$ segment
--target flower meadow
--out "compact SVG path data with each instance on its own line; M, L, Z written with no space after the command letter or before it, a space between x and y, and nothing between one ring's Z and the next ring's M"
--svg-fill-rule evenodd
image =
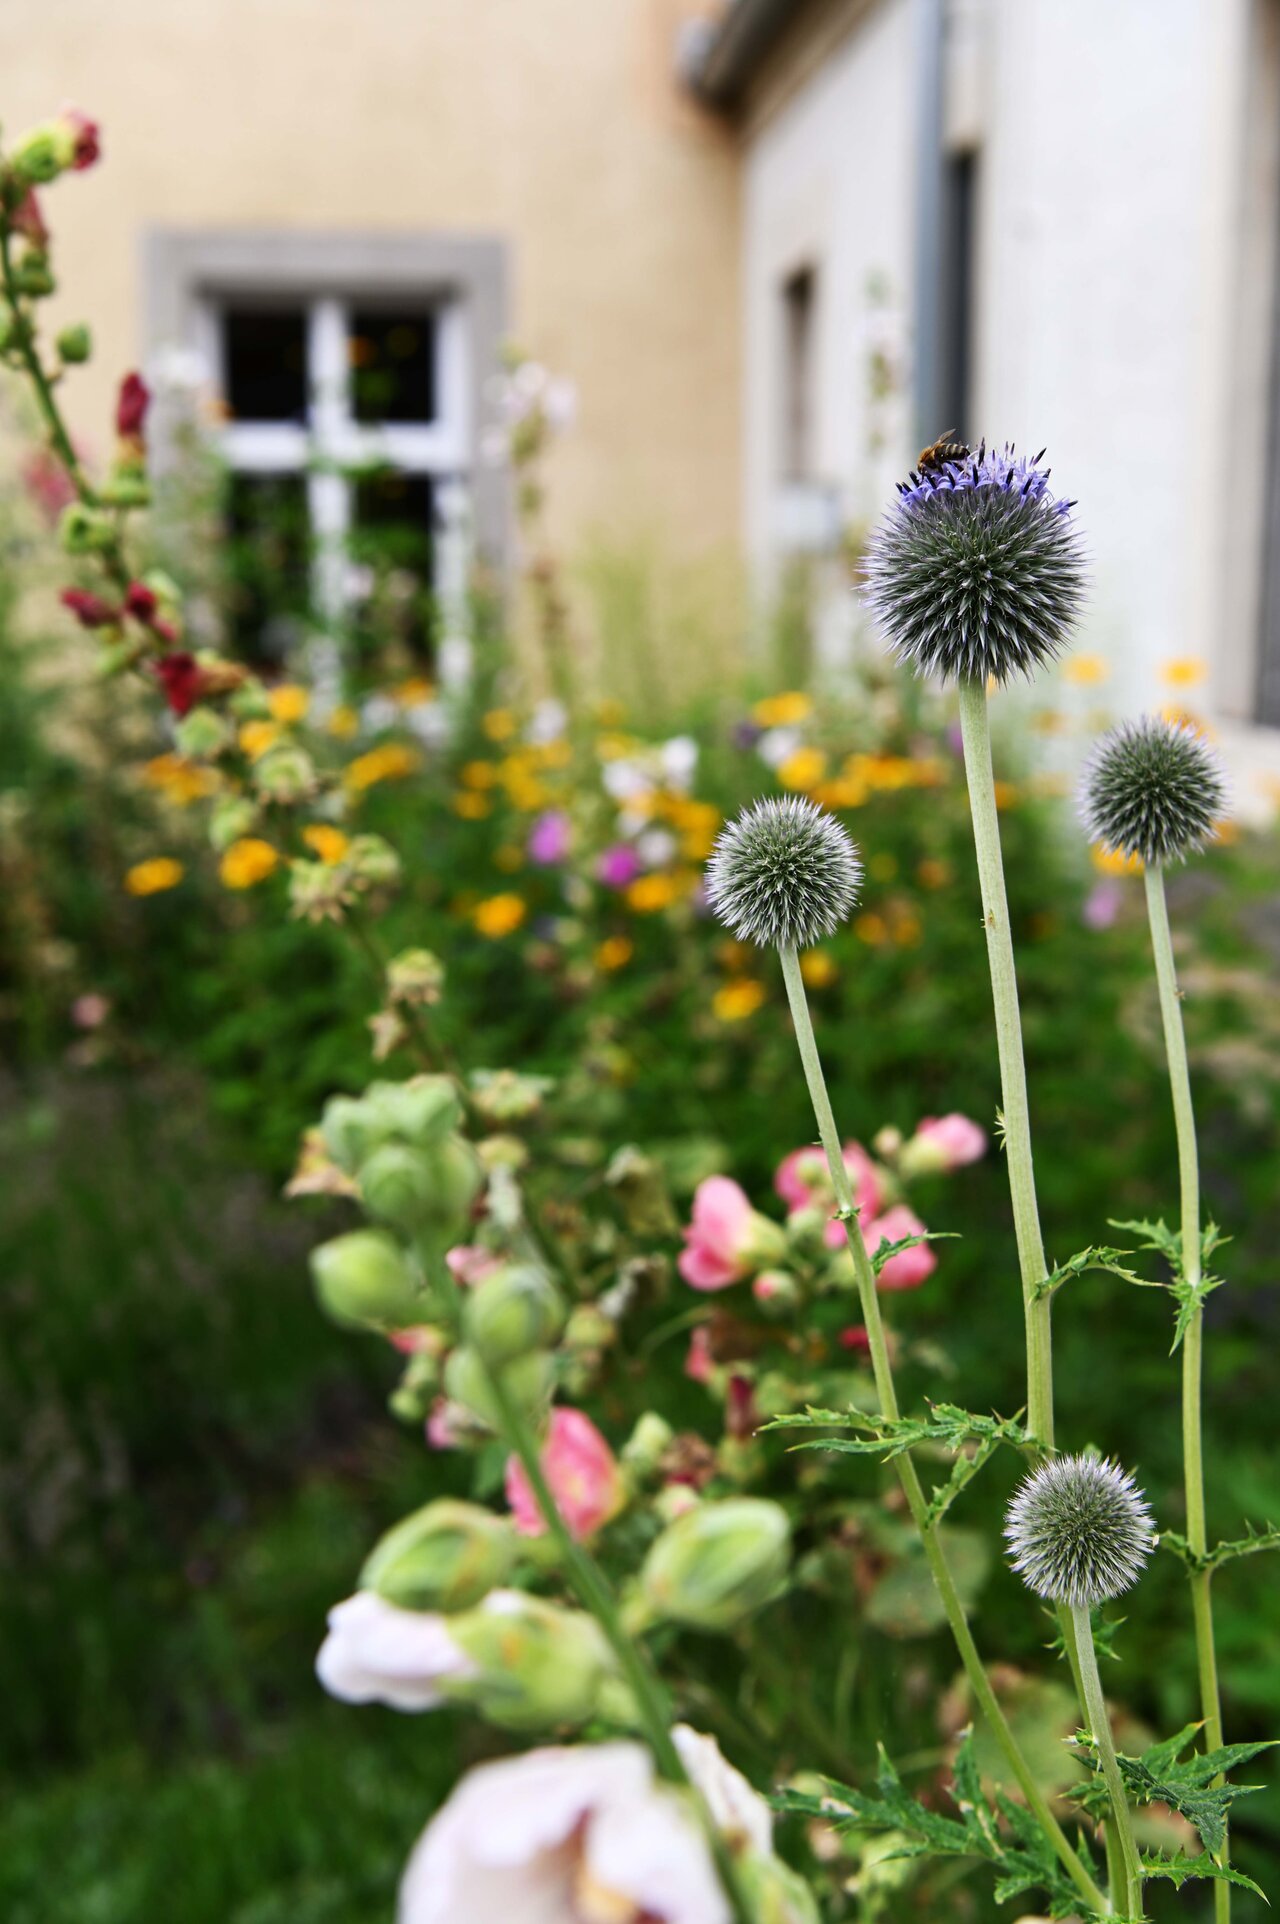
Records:
M47 1059L59 1024L81 1128L69 1205L120 1146L92 1108L115 1078L199 1075L257 1168L284 1175L290 1215L268 1217L294 1275L305 1243L310 1301L263 1299L260 1250L214 1308L178 1309L196 1255L232 1276L243 1198L214 1219L191 1201L210 1149L180 1116L194 1083L164 1083L175 1195L137 1150L112 1273L149 1278L136 1355L123 1316L64 1292L96 1285L61 1229L50 1244L67 1330L18 1321L17 1408L34 1408L51 1374L113 1444L87 1514L121 1570L144 1534L161 1615L190 1618L175 1641L83 1636L83 1677L105 1706L139 1694L159 1825L179 1794L162 1773L184 1719L265 1798L196 1773L200 1839L181 1850L192 1919L396 1915L402 1924L830 1924L851 1918L1255 1916L1275 1839L1265 1795L1280 1692L1265 1433L1222 1453L1221 1386L1266 1412L1266 1222L1274 1222L1275 1035L1238 1040L1265 999L1235 907L1271 887L1268 850L1239 839L1214 745L1181 708L1098 729L1069 824L1059 782L991 738L994 702L1069 650L1084 594L1086 505L1057 494L1042 460L994 444L911 472L868 547L863 590L885 647L836 700L756 689L662 727L574 686L571 599L543 551L541 455L569 410L546 378L508 369L505 444L529 564L526 647L507 648L501 607L477 585L466 676L435 679L390 619L334 677L331 648L262 673L209 638L219 590L202 552L149 521L152 395L137 371L120 380L109 460L91 466L66 430L59 390L93 349L86 326L46 338L41 303L55 291L48 190L100 160L97 126L71 111L5 145L0 163L0 355L36 420L40 505L55 520L61 611L75 644L70 748L53 748L19 663L8 671L45 861L14 822L4 843L20 910L6 936L7 1030L23 1065ZM130 1837L112 1800L137 1796L136 1757L69 1827L91 1862L95 1822L114 1837L95 1916L152 1915L173 1869ZM71 1452L27 1423L12 1458L46 1496L22 1526L41 1567L22 1634L90 1589L35 1469ZM246 1685L273 1634L312 1723L286 1759L277 1683ZM1190 876L1218 865L1235 890L1202 903L1203 948L1177 942ZM142 1408L112 1432L99 1385L114 1366L148 1385ZM13 1862L47 1856L60 1815L26 1802ZM1220 1229L1201 1196L1201 1076L1209 1089L1204 1172L1240 1218ZM304 1464L275 1529L254 1533L248 1511L278 1503L290 1456ZM210 1681L170 1703L158 1680L193 1663ZM1215 1325L1217 1303L1256 1285L1259 1306ZM163 1510L134 1512L140 1470L166 1490ZM1211 984L1188 1048L1183 989ZM92 1914L34 1908L14 1871L13 1917ZM277 1631L243 1599L267 1575ZM169 1408L165 1354L176 1335L183 1373ZM15 1756L39 1750L19 1695ZM47 1103L27 1146L51 1160Z

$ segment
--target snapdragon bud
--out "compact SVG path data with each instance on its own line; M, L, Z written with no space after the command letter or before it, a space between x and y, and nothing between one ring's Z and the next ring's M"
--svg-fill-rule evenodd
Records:
M584 1611L570 1610L517 1591L494 1591L478 1608L449 1619L449 1636L472 1663L476 1673L450 1693L499 1726L516 1730L528 1730L563 1724L581 1725L598 1713L601 1690L616 1668L611 1652L595 1620Z
M673 1442L675 1433L669 1422L655 1411L646 1411L638 1419L621 1453L621 1460L625 1468L636 1478L644 1479L657 1475L663 1457Z
M71 555L100 553L111 549L119 538L115 519L109 514L76 501L69 504L63 511L59 524L59 539L64 550Z
M460 1139L452 1136L426 1150L390 1141L377 1148L359 1167L358 1178L362 1201L372 1217L407 1235L422 1235L436 1240L449 1239L462 1232L483 1178L473 1150Z
M364 1229L349 1232L321 1245L311 1252L310 1267L318 1298L327 1315L344 1327L394 1330L409 1327L423 1319L425 1303L414 1276L398 1245L381 1230Z
M367 1101L385 1135L397 1135L411 1143L425 1148L442 1140L457 1128L461 1120L462 1108L456 1085L449 1077L440 1075L418 1075L403 1083L375 1082L367 1091Z
M360 1587L373 1590L390 1602L408 1610L453 1612L469 1609L506 1579L515 1555L515 1538L509 1523L478 1505L442 1497L406 1517L380 1539L362 1567Z
M781 1506L765 1499L744 1497L704 1503L670 1524L651 1547L641 1573L641 1590L654 1615L709 1631L727 1631L777 1597L785 1586L790 1560L790 1524Z
M61 360L68 365L85 364L90 358L92 350L92 340L89 328L82 323L62 329L56 337L56 347Z
M565 1310L561 1296L545 1272L530 1264L505 1264L485 1277L466 1297L464 1319L468 1341L490 1367L500 1367L532 1351L551 1347L565 1325Z
M466 1344L450 1353L445 1367L444 1382L448 1398L459 1404L488 1429L496 1433L502 1429L501 1415L493 1393L489 1372L480 1357ZM500 1373L502 1389L528 1420L538 1424L545 1418L554 1387L554 1363L546 1351L533 1351L504 1366Z

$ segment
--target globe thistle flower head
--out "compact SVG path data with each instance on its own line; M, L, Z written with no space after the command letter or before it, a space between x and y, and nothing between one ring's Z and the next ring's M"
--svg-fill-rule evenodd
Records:
M1204 845L1227 802L1227 784L1220 758L1193 726L1154 715L1119 725L1100 740L1086 764L1080 790L1080 813L1091 841L1110 851L1140 857L1147 866L1179 860Z
M706 870L706 899L719 920L739 939L777 948L805 948L831 935L847 918L857 899L863 869L855 844L837 820L808 799L792 797L760 799L720 832Z
M1078 532L1070 514L1075 502L1055 496L1041 456L1017 456L1012 445L988 449L985 443L974 454L913 470L871 541L864 575L869 602L896 655L923 675L1004 682L1017 673L1027 674L1056 657L1064 645L1083 599L1084 569Z
M1009 1504L1004 1532L1013 1568L1036 1594L1051 1602L1088 1607L1123 1593L1137 1580L1153 1545L1152 1516L1132 1477L1111 1461L1085 1455L1051 1458L1022 1482Z

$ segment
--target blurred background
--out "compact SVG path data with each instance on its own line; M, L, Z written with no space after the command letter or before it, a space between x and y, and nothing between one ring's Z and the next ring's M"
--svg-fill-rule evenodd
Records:
M813 963L810 984L851 1134L961 1108L989 1123L998 1097L965 797L948 703L891 672L855 592L859 558L894 482L942 431L1050 449L1055 484L1079 501L1092 585L1076 648L1053 674L995 704L1047 1236L1056 1255L1107 1239L1106 1218L1172 1211L1173 1161L1139 882L1086 856L1068 802L1079 755L1101 727L1148 707L1189 715L1213 733L1233 774L1235 820L1173 891L1212 1212L1233 1237L1210 1311L1211 1513L1222 1536L1280 1516L1274 1417L1280 1110L1280 382L1280 11L1275 0L413 0L9 0L0 12L0 112L9 135L72 100L103 123L103 164L51 194L58 325L89 319L96 351L62 398L85 458L107 457L116 380L137 365L152 388L153 558L182 584L192 639L247 662L344 757L352 816L399 848L407 871L387 940L433 948L450 971L439 1030L475 1067L514 1064L558 1079L543 1149L576 1196L622 1142L663 1141L681 1208L699 1174L730 1169L763 1203L775 1162L809 1132L771 977L699 913L696 877L722 813L776 786L839 808L871 856L865 912ZM228 865L208 850L201 781L149 704L91 676L57 601L60 485L15 382L0 392L0 1667L0 1913L14 1924L329 1924L389 1916L399 1863L470 1734L322 1702L309 1670L324 1619L375 1533L426 1489L421 1435L387 1419L394 1360L337 1336L313 1312L304 1261L330 1206L281 1200L300 1136L328 1092L369 1078L368 982L332 930L286 914L282 873ZM1059 1319L1062 1425L1138 1461L1167 1517L1179 1514L1176 1390L1162 1300L1091 1277ZM954 1371L974 1407L1014 1406L1021 1338L989 1278L1013 1273L998 1157L937 1196L938 1226L970 1233L903 1309L923 1390ZM1234 1564L1219 1589L1229 1736L1280 1730L1280 1643L1267 1558ZM1189 1720L1189 1627L1173 1560L1136 1599L1125 1643L1127 1710L1153 1732ZM871 1624L857 1743L908 1716L926 1747L948 1736L949 1652L891 1627ZM1240 1862L1280 1882L1280 1797L1241 1806ZM1038 1627L992 1571L989 1646L1035 1668ZM988 1914L978 1887L948 1893L955 1918Z

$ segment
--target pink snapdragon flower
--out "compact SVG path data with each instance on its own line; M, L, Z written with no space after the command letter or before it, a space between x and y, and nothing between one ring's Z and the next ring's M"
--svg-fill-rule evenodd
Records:
M927 1243L922 1243L890 1257L878 1274L877 1287L886 1290L904 1290L920 1286L937 1267L937 1260ZM868 1225L864 1232L867 1249L873 1257L882 1246L925 1233L925 1226L909 1207L899 1204Z
M619 843L606 848L599 857L596 866L597 879L607 887L620 890L628 886L639 875L641 866L640 859L634 848L627 843Z
M704 1325L699 1325L692 1331L684 1366L684 1373L687 1378L704 1386L712 1381L716 1367L708 1328Z
M679 1273L690 1286L707 1292L722 1289L779 1259L785 1251L785 1238L779 1226L756 1212L739 1184L724 1176L712 1176L699 1184L694 1196L691 1222L684 1232L686 1246L678 1258Z
M533 824L526 845L526 851L531 861L540 866L556 866L568 859L571 843L571 824L569 816L563 810L547 810L539 816Z
M455 1281L464 1286L474 1286L493 1270L501 1266L502 1258L493 1251L482 1246L465 1244L452 1247L445 1253L445 1263Z
M987 1133L973 1120L956 1111L940 1118L924 1118L901 1151L900 1166L905 1175L948 1173L979 1160L987 1151Z
M617 1460L605 1438L587 1416L574 1408L558 1407L551 1411L549 1433L541 1453L541 1467L560 1514L577 1540L588 1539L622 1509L626 1496ZM514 1454L507 1461L504 1486L518 1532L529 1537L544 1534L546 1527L524 1468Z
M824 1151L812 1145L791 1152L775 1171L774 1186L792 1210L816 1206L833 1212L836 1202ZM851 1139L843 1145L843 1160L849 1176L860 1218L864 1224L876 1215L884 1204L883 1173L860 1143ZM831 1219L825 1226L822 1239L828 1248L839 1248L848 1241L843 1223Z

